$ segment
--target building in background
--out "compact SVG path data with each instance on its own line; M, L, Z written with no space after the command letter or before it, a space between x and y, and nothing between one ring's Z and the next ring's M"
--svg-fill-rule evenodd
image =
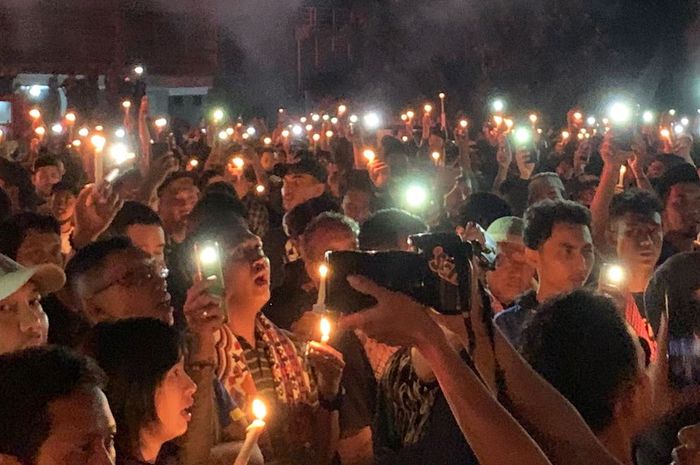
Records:
M57 73L60 84L68 75L74 74L77 78L87 76L96 81L102 94L117 92L124 86L110 85L110 80L120 80L131 73L136 65L142 65L152 114L167 113L192 122L199 116L207 93L212 88L218 68L217 28L211 24L209 12L213 0L178 0L174 2L147 2L131 0L101 0L97 1L71 0L3 0L0 4L0 76L16 75L15 86L20 85L29 100L40 100L48 90L50 76ZM108 95L102 95L100 104L113 104L115 99ZM61 92L61 107L65 109L65 94Z

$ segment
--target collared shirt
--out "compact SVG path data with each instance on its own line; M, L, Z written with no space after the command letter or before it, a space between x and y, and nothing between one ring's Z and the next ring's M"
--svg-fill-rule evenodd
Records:
M496 315L494 322L501 330L507 338L516 349L520 347L523 330L532 318L539 304L536 298L536 292L532 290L517 298L515 305L504 311Z

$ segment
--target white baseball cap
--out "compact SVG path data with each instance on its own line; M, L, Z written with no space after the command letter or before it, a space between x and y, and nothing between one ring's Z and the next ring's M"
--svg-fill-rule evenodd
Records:
M0 254L0 300L4 299L13 294L29 281L33 282L37 287L37 291L42 294L47 294L60 290L64 285L66 281L66 276L61 268L52 264L47 264L29 267L24 267L8 257L4 255Z

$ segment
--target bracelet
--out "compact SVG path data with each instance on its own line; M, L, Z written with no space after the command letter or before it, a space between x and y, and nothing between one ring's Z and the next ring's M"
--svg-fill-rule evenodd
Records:
M336 394L334 398L329 400L325 398L321 395L319 395L319 405L321 408L330 412L339 411L342 406L345 395L345 388L341 387L340 391Z

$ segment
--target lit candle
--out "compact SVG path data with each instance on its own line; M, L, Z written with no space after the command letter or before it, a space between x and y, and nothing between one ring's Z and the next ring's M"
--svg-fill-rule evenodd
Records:
M443 130L446 128L446 123L445 102L445 93L440 92L439 96L441 104L441 126Z
M432 105L430 104L425 104L424 107L424 112L426 113L430 113L432 110Z
M369 164L373 162L375 160L376 156L375 152L374 151L370 149L367 149L363 151L363 156L367 159L368 163Z
M322 263L319 267L318 271L320 279L318 295L317 302L313 307L314 311L325 311L326 289L326 282L329 271L328 265Z
M253 414L257 418L248 426L244 443L239 452L233 465L248 465L253 449L262 433L266 425L264 419L267 413L266 405L260 400L256 398L252 403Z
M102 181L103 175L103 158L102 154L106 141L104 137L100 135L95 135L91 137L91 141L95 150L94 167L95 179L95 183L98 184Z
M431 155L434 162L435 166L438 166L439 164L440 158L441 156L439 152L438 151L434 151Z
M625 165L620 166L619 177L618 187L620 188L624 188L624 181L626 173L626 169L627 169Z
M326 344L329 342L331 329L331 323L329 319L325 317L321 317L320 323L321 343Z

